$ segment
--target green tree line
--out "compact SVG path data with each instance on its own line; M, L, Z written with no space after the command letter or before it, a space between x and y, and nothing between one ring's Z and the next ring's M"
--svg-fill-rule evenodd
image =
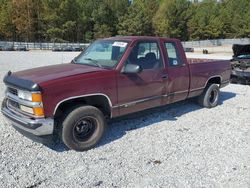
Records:
M145 35L171 37L178 38L182 40L195 40L225 38L229 38L250 37L250 0L228 0L218 3L214 0L205 0L200 3L192 3L187 0L135 0L131 1L125 0L0 0L0 40L29 41L73 42L88 42L100 38L121 35Z

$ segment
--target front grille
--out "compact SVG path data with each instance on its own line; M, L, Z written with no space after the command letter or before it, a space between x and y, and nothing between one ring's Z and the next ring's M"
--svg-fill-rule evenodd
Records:
M7 91L12 94L17 96L18 94L18 93L17 89L9 87L8 86Z
M19 114L20 116L24 116L28 118L30 118L33 114L33 112L29 112L22 109L21 106L25 108L25 107L26 106L21 105L17 102L10 99L6 99L6 107L11 111L16 114ZM28 109L31 110L32 110L32 108ZM28 107L26 107L26 108L30 108Z
M20 105L16 102L9 99L8 99L7 103L8 107L9 107L13 109L20 109Z

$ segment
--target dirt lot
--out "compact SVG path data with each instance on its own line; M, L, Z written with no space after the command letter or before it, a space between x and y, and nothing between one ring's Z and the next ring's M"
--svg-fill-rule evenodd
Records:
M220 103L216 108L210 109L201 108L192 100L182 102L129 116L110 122L108 131L99 145L95 148L86 152L67 151L61 143L52 143L47 146L31 141L14 130L0 114L0 187L182 187L250 187L250 86L230 85L221 91ZM78 53L28 52L0 52L0 80L8 70L15 71L44 65L67 62ZM0 81L0 101L3 101L4 89L4 84Z

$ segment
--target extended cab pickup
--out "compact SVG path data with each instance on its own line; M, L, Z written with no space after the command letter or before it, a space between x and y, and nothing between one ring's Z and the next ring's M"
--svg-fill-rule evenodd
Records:
M187 59L180 41L176 39L153 37L135 37L115 37L99 40L93 43L83 52L70 63L31 69L13 73L9 72L4 79L6 86L6 96L2 105L2 112L12 124L16 128L22 132L40 137L57 133L68 148L80 151L92 148L101 138L104 132L107 119L159 106L165 105L190 98L196 97L200 105L209 108L214 107L218 104L219 88L226 86L230 79L231 67L229 61L208 61L196 59Z

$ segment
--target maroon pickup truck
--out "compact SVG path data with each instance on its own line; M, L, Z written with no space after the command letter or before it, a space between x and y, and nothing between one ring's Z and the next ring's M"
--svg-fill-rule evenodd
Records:
M16 129L23 133L40 137L57 133L68 148L80 151L89 149L95 146L102 136L106 126L106 120L112 118L154 107L165 105L190 98L196 97L200 105L209 108L215 107L218 103L219 93L219 88L226 86L229 82L231 67L229 61L207 61L196 59L187 60L181 42L176 39L153 37L135 37L115 37L96 41L70 63L31 69L13 73L9 72L4 79L6 86L6 96L2 105L2 112Z

